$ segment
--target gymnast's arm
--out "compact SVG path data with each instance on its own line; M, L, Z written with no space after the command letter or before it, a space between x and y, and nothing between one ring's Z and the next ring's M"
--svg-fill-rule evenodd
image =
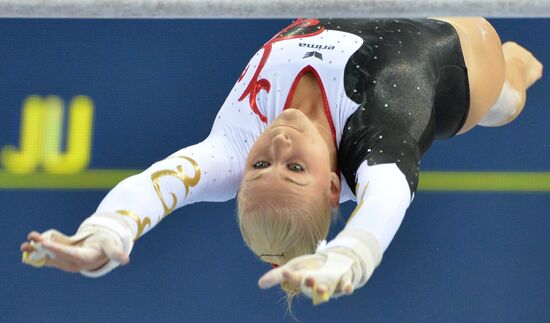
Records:
M24 253L23 262L39 267L43 265L55 267L72 272L80 271L84 275L91 277L102 276L127 260L135 240L150 230L175 209L198 201L224 201L234 197L239 185L246 149L236 149L234 138L248 135L247 131L232 129L231 139L222 127L217 127L204 142L180 150L165 159L154 164L141 173L130 177L122 181L110 191L100 204L95 213L83 222L74 236L68 237L54 230L50 230L42 234L34 232L29 235L30 242L23 243L21 249Z
M411 186L405 175L395 163L369 165L367 161L363 161L357 171L356 180L356 187L357 205L347 222L345 228L331 241L317 250L323 253L332 248L341 249L349 251L359 264L354 273L354 288L360 287L364 285L380 262L384 253L397 231L411 202Z

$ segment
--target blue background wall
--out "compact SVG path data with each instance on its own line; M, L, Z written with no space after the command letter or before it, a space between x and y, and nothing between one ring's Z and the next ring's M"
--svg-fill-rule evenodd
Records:
M0 20L0 146L18 145L21 104L28 95L57 95L68 101L77 94L91 97L95 106L94 137L90 169L141 169L182 147L201 141L208 133L213 116L253 52L290 21L165 20ZM96 281L50 269L37 270L21 264L19 246L30 230L44 231L52 227L70 234L95 208L107 191L95 190L0 190L0 322L96 322L101 321L268 322L293 321L286 315L282 292L258 290L256 281L269 267L257 261L245 247L236 226L233 201L217 204L197 204L178 210L154 230L138 240L130 264ZM432 321L459 322L546 322L550 321L550 195L521 193L433 193L419 192L401 228L372 279L353 295L316 308L305 298L295 306L295 314L304 322L421 322ZM546 77L530 90L526 110L512 125L494 129L483 128L443 143L436 143L423 162L423 170L461 170L550 171L550 107L550 82ZM550 20L493 20L503 40L515 40L529 48L546 66L550 66ZM350 213L354 205L348 203L341 209L344 216ZM332 235L342 227L343 219L332 229Z

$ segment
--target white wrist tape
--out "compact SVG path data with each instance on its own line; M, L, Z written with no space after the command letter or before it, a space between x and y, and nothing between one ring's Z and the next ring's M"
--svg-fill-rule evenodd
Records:
M77 233L82 233L99 230L110 233L122 241L122 247L125 254L129 255L133 247L133 239L134 235L131 229L120 217L120 216L113 213L103 212L97 212L85 220L80 226ZM93 271L83 270L79 272L86 277L96 278L104 275L120 265L119 263L111 259L103 266Z
M382 258L382 251L379 243L373 235L363 230L355 228L347 228L340 232L335 239L326 244L320 244L316 252L322 254L326 254L331 249L348 250L348 255L356 259L358 266L353 266L352 268L354 276L353 279L353 285L356 287L362 287L368 280L371 276L374 270L379 264Z

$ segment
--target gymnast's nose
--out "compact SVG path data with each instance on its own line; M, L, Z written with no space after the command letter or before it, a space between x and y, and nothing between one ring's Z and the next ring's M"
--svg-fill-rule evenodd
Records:
M273 137L272 142L272 146L271 144L273 155L277 155L284 152L285 151L290 147L292 142L291 141L288 135L283 132L280 133Z

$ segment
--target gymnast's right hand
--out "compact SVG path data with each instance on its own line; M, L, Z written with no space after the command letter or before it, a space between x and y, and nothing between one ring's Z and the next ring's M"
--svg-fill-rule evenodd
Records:
M129 262L129 256L124 252L121 238L114 232L106 228L94 226L81 230L71 237L52 229L41 234L34 231L28 234L27 241L22 244L20 248L23 253L23 263L36 267L40 267L45 266L57 268L69 272L80 272L85 275L93 277L93 274L85 274L95 272L100 268L104 267L108 263L116 263L115 267L120 264L124 265Z

